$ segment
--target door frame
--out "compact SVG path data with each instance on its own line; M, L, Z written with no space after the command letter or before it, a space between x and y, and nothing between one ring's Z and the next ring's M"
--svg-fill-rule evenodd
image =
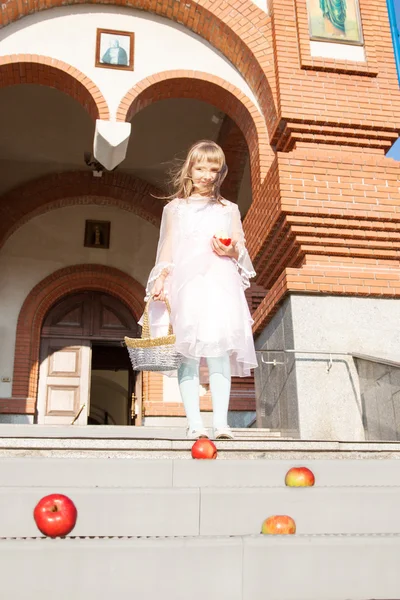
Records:
M62 339L68 344L76 343L83 346L89 346L89 359L84 363L89 382L83 390L87 400L82 399L76 415L71 418L70 424L86 424L90 413L90 385L92 368L92 349L94 345L115 346L124 346L123 335L137 336L139 330L136 315L121 299L106 291L89 289L81 289L64 295L48 309L42 321L39 354L39 371L35 422L40 421L43 414L46 410L48 390L47 386L48 368L50 357L46 352L52 339L57 341L58 346L62 346ZM135 375L128 359L122 368L128 371L127 414L127 422L130 426L136 422L136 409L133 395L137 388ZM46 356L42 356L45 348ZM71 306L73 312L69 313ZM64 380L63 385L68 385ZM115 368L115 362L111 368Z

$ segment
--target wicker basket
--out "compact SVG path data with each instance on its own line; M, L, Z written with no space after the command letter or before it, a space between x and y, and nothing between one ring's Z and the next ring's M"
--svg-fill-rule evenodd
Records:
M175 350L176 336L173 334L171 322L169 322L168 335L156 338L151 338L149 318L149 305L153 298L150 298L146 304L143 317L142 338L124 338L132 365L133 369L137 371L166 371L178 369L184 357ZM169 303L165 300L170 320L171 311Z

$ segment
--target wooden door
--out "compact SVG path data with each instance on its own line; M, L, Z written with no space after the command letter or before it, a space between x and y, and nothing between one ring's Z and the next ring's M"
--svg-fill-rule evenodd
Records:
M39 424L61 424L66 425L71 424L79 412L79 417L75 420L75 425L85 425L89 414L91 357L91 342L86 339L71 339L53 338L51 339L42 339L41 348L41 360L37 408Z
M51 308L44 321L41 334L42 338L53 337L59 338L64 337L70 339L74 338L122 342L125 336L138 337L138 326L133 315L124 304L112 296L98 292L81 292L64 298Z

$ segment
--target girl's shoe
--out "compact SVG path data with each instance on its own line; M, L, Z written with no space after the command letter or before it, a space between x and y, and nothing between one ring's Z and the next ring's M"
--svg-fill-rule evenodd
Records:
M215 439L226 440L233 440L234 436L232 430L228 427L222 427L224 428L214 429Z
M209 437L207 432L206 429L202 428L198 429L193 429L187 428L186 435L188 439L196 440L202 438L207 438Z

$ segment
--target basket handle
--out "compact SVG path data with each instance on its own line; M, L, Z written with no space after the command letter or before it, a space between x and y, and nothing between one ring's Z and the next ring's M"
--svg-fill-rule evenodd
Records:
M144 311L143 320L142 333L141 338L150 338L151 336L150 332L149 311L149 305L154 299L152 295L146 303ZM163 301L165 302L169 316L169 320L168 335L172 335L173 331L170 316L171 318L171 310L169 302L167 298Z

